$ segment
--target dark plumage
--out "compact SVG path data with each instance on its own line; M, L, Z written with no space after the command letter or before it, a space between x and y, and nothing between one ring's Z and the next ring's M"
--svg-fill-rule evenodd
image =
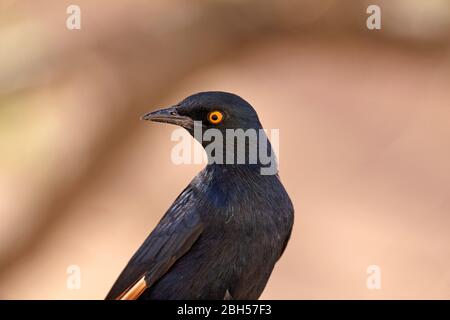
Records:
M276 262L282 254L289 239L293 223L293 209L292 204L277 174L273 175L261 175L260 170L262 165L259 161L255 164L208 164L193 180L178 197L149 236L131 259L108 294L107 299L123 298L126 293L133 298L148 299L256 299L261 295ZM223 131L227 128L260 129L261 125L254 109L244 100L233 94L221 92L206 92L192 95L173 107L149 113L143 119L180 125L193 134L193 120L201 121L203 129L216 128ZM214 124L207 120L216 109L224 116L220 123ZM203 142L204 147L209 143Z

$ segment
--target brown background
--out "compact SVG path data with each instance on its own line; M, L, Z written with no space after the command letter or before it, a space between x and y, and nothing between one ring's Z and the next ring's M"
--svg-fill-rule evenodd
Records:
M0 299L102 299L127 261L171 203L202 165L174 165L170 160L172 126L140 122L138 116L159 106L170 105L195 92L209 90L231 91L247 99L257 110L265 128L280 128L280 175L295 205L296 219L292 239L283 258L278 263L262 298L271 299L450 298L450 124L450 3L446 1L297 1L142 1L0 1ZM67 5L75 3L81 7L82 30L69 32L65 26ZM369 31L365 26L367 5L378 4L382 11L382 30ZM367 266L380 265L382 276L382 290L367 290ZM66 289L67 267L74 264L81 267L81 289Z

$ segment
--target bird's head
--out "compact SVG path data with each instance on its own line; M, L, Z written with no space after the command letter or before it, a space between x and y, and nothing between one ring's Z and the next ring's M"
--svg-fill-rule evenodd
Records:
M249 103L240 97L234 94L223 92L202 92L190 96L174 106L150 112L144 115L142 119L151 121L168 123L181 126L194 135L194 122L201 125L203 131L213 128L223 131L227 129L253 129L257 130L262 128L256 112Z
M207 152L208 162L218 164L251 164L253 168L263 166L268 169L265 174L275 174L277 166L274 153L259 120L256 112L250 104L235 94L223 92L202 92L190 96L174 106L148 113L141 118L145 120L174 124L185 128L194 138L200 142Z

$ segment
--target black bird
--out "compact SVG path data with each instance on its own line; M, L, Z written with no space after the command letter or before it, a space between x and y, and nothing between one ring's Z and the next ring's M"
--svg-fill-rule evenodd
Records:
M231 163L209 163L182 192L131 259L111 289L106 299L216 299L258 299L264 289L276 262L281 256L288 242L293 225L294 213L292 203L277 174L269 175L261 174L262 163L258 157L257 162L240 164L236 160ZM187 130L194 136L194 121L201 124L203 130L214 128L225 134L225 129L262 129L256 112L251 105L237 95L223 92L201 92L188 97L173 107L148 113L142 119L179 125ZM210 142L201 141L205 148ZM268 151L272 152L270 144L266 144Z

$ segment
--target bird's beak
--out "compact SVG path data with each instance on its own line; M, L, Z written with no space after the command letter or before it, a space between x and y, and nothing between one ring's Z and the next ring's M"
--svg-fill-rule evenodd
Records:
M179 115L178 111L177 111L176 107L167 108L158 110L150 112L142 116L140 120L146 120L158 122L167 123L178 125L187 128L193 127L193 121L190 117Z

